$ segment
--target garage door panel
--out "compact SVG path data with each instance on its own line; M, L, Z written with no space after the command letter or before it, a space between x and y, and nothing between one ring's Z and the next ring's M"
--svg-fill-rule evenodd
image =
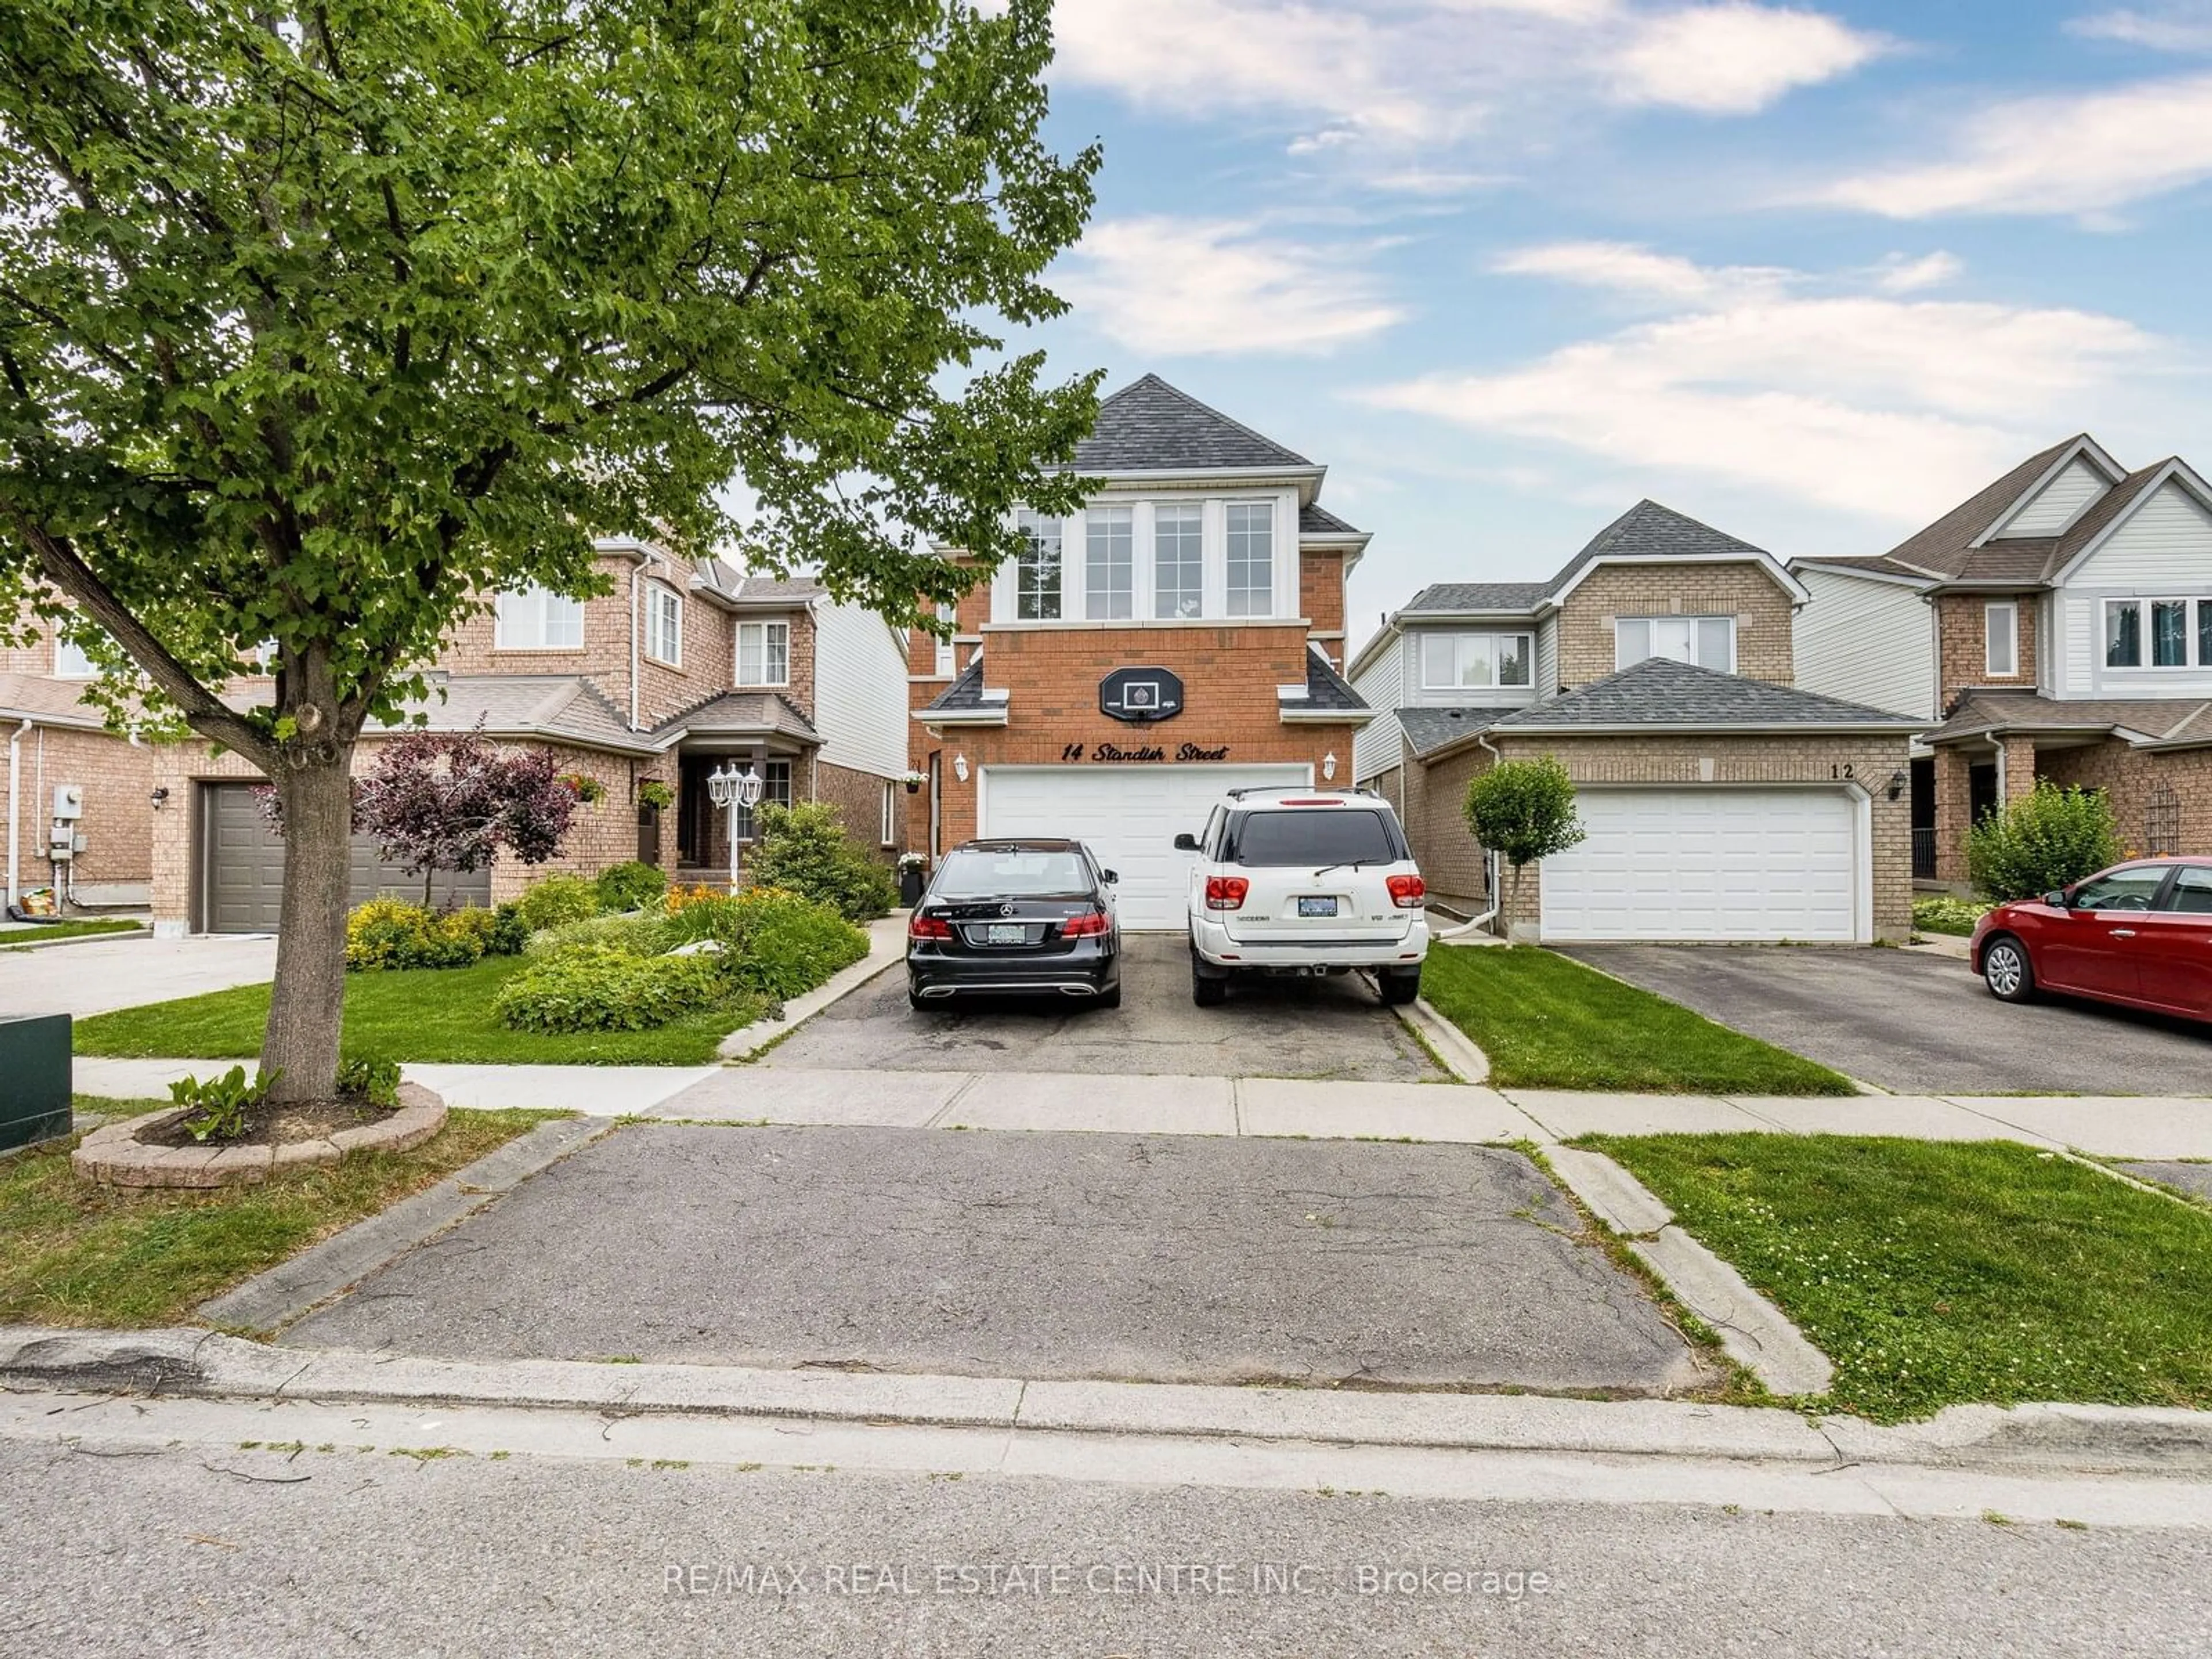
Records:
M284 843L263 819L251 784L204 784L203 866L204 927L215 933L275 932L281 921ZM349 854L349 902L356 905L387 891L419 902L422 893L422 876L408 874L399 864L380 860L374 840L355 836ZM433 902L442 907L489 903L491 872L487 869L465 874L439 873L432 887Z
M1292 765L1240 767L984 768L979 835L1069 837L1085 842L1120 878L1116 890L1119 918L1126 929L1182 931L1185 926L1186 888L1194 855L1173 848L1176 835L1199 832L1226 790L1239 787L1298 787L1310 781L1308 768Z
M1789 939L1849 941L1857 938L1863 829L1851 798L1836 790L1778 787L1745 790L1595 789L1584 791L1577 804L1589 836L1581 845L1541 866L1542 931L1547 939Z

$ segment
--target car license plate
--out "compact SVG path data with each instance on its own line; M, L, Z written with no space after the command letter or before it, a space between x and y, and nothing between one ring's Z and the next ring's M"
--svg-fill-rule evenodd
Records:
M1026 927L1018 924L990 924L986 930L985 944L993 945L1021 945L1026 941Z
M1302 918L1316 917L1334 917L1339 914L1337 899L1334 896L1300 896L1297 902L1298 916Z

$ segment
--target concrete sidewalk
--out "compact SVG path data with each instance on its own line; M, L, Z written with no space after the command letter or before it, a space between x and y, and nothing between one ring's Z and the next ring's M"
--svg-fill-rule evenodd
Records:
M564 1109L592 1115L771 1124L1395 1139L1467 1143L1555 1142L1585 1134L1756 1132L1878 1135L1931 1140L2010 1139L2108 1158L2212 1160L2212 1100L2202 1097L1775 1097L1588 1093L1450 1085L1203 1077L773 1069L761 1066L408 1066L405 1073L459 1107ZM76 1085L82 1093L122 1098L164 1098L173 1079L221 1067L221 1062L78 1059Z

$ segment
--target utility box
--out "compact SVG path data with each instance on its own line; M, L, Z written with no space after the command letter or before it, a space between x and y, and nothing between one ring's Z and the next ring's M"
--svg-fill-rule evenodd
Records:
M0 1153L68 1135L72 1121L72 1019L68 1014L0 1017Z
M53 814L54 819L72 821L81 818L83 813L84 793L82 786L72 784L55 785Z

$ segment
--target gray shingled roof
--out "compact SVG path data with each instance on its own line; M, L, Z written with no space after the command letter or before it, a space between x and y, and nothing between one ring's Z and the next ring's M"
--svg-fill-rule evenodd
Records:
M734 591L735 597L748 600L787 599L803 601L823 594L827 591L817 579L806 576L781 579L768 576L745 576Z
M1520 582L1513 583L1437 583L1420 591L1401 608L1402 612L1470 613L1495 612L1517 614L1529 612L1549 593L1552 584L1546 582Z
M45 725L95 731L105 728L106 716L100 708L82 700L86 682L15 672L0 673L0 718L16 723L27 717Z
M1760 549L1647 499L1640 501L1597 534L1555 574L1547 591L1556 592L1583 568L1604 556L1712 556L1758 558L1769 556Z
M1292 706L1303 711L1324 710L1363 713L1371 712L1370 706L1318 650L1310 646L1307 661L1307 698Z
M1578 690L1516 711L1495 723L1500 732L1681 726L1917 729L1925 723L1887 711L1722 672L1654 656Z
M2052 700L2031 691L1994 689L1971 689L1963 693L1942 723L1926 735L1928 742L1939 743L2007 732L2024 732L2129 730L2158 739L2190 740L2194 723L2212 704L2192 699L2116 699Z
M1316 504L1307 504L1301 508L1298 528L1303 535L1343 534L1357 535L1363 533L1342 519Z
M1399 725L1416 756L1423 756L1488 727L1520 706L1504 708L1478 707L1404 707L1398 710Z
M536 737L630 752L650 752L654 744L646 734L632 732L612 702L586 677L571 675L433 676L428 697L406 705L394 725L411 724L414 714L420 714L429 730L441 731L482 730L491 736Z
M810 743L820 743L820 736L797 706L780 693L764 690L723 692L662 722L654 731L654 738L664 743L672 735L775 732Z
M1204 404L1150 373L1102 401L1095 428L1076 447L1075 466L1081 472L1177 471L1281 466L1304 469L1313 465L1301 456Z
M962 672L939 696L926 706L926 711L952 713L980 712L988 707L981 695L984 689L982 654L978 651Z

